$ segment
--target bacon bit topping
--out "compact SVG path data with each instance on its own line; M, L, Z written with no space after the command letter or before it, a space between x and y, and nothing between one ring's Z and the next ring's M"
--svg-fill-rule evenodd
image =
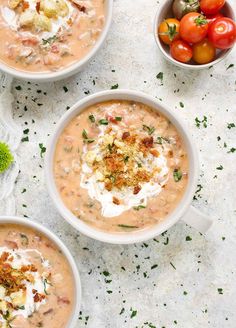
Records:
M5 261L9 260L8 259L9 253L4 252L1 256L0 261L0 285L1 285L6 288L7 292L6 291L7 295L9 295L14 292L16 292L22 289L24 290L26 289L24 280L25 281L29 281L30 274L26 275L25 272L27 271L23 271L22 268L18 269L13 269L11 265Z
M147 148L149 148L153 147L153 143L154 143L153 137L146 137L141 140L141 141L143 145Z
M80 11L84 13L85 13L87 8L84 6L79 4L72 0L73 3L79 10Z
M39 15L40 12L40 1L37 1L36 4L36 10Z
M24 11L29 8L29 2L25 1L23 1L22 4L23 11Z
M36 292L34 296L34 302L37 302L35 303L40 302L45 299L46 296L43 294L39 294L41 293Z
M148 183L156 173L156 167L151 168L146 168L142 163L145 158L149 156L148 161L152 160L150 156L157 157L160 155L154 144L154 140L153 136L149 136L145 137L142 133L141 136L129 131L123 132L121 136L117 132L112 129L112 125L111 123L105 131L98 144L100 152L98 157L92 149L86 153L85 158L86 163L92 168L96 175L98 181L104 182L105 189L111 192L113 188L121 189L127 187L132 188L134 195L138 194L142 187L142 183ZM109 114L106 119L111 122L111 117ZM113 197L113 203L120 205L119 204Z
M124 132L122 136L122 140L123 140L127 139L130 135L130 133L128 132Z
M134 187L133 194L135 195L139 193L141 189L142 188L138 185Z
M113 196L113 203L117 205L120 205L120 200L117 198Z

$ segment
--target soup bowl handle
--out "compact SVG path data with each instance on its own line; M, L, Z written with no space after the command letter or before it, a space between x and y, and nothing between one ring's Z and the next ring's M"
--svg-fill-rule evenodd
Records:
M193 207L194 206L190 206L186 213L185 212L184 216L180 218L187 224L190 226L191 226L197 230L201 233L206 233L213 223L213 222L212 218L209 217Z

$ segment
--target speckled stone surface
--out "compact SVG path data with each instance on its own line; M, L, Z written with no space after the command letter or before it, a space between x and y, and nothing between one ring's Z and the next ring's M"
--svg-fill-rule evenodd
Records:
M157 50L153 36L153 20L159 1L153 0L115 0L114 5L114 16L112 28L102 50L83 72L61 82L39 85L15 80L13 84L14 104L14 119L18 126L25 130L24 137L28 137L29 141L22 142L18 150L20 171L15 188L15 195L17 207L16 215L27 216L43 224L59 235L72 252L80 269L83 291L82 312L78 320L78 328L142 328L200 328L236 328L236 172L235 168L236 156L236 124L236 48L225 61L208 70L193 72L182 70L166 62ZM198 190L193 205L214 218L214 225L205 237L180 222L162 236L143 244L124 246L112 246L94 241L78 233L60 217L49 198L45 185L44 174L44 162L40 155L39 143L46 145L57 121L75 101L97 91L108 89L117 84L122 88L128 88L140 90L159 98L181 116L189 126L200 153L201 169ZM159 72L163 72L163 83L155 77ZM195 118L201 121L205 119L206 124L200 123L198 127Z

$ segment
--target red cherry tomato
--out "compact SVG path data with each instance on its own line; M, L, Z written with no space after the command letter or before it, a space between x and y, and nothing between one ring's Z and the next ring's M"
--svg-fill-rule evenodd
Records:
M208 22L205 16L202 15L198 13L193 12L186 15L181 19L180 24L180 37L184 40L190 43L197 43L204 39L207 34L208 30Z
M227 0L201 0L200 3L200 7L203 13L207 15L212 15L217 13L224 5L226 1Z
M185 63L189 62L191 59L193 55L193 54L191 46L187 43L181 40L176 40L171 44L170 49L171 56L178 61Z
M208 15L206 16L209 26L217 19L219 18L223 18L224 16L219 12L217 13L212 15Z
M210 26L208 34L209 39L216 48L223 49L228 49L232 47L236 41L236 25L235 23L232 19L225 17L221 18L219 18L214 21Z

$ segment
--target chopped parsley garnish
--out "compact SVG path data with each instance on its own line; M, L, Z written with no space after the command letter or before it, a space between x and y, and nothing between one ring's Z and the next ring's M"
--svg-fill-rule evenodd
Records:
M227 126L228 129L235 128L235 123L228 123Z
M95 122L95 118L94 115L90 114L92 115L89 115L89 119L93 124Z
M186 241L192 241L192 238L190 236L186 236Z
M202 123L204 128L207 128L207 121L208 121L206 116L203 116L203 118L201 121L197 116L195 119L195 123L198 128L202 127L201 126L201 122Z
M115 120L118 121L122 121L122 117L117 117L119 116L115 117Z
M124 162L127 163L129 159L129 156L127 156L124 158Z
M154 127L150 127L146 125L143 125L143 130L147 132L148 132L149 135L152 135L154 133L155 129Z
M44 147L43 143L40 143L39 145L40 151L40 155L42 159L43 155L46 151L46 147Z
M139 227L135 226L121 224L118 224L118 227L132 229L136 229Z
M223 289L221 288L219 288L217 289L219 294L222 295L223 295Z
M163 142L163 138L159 136L160 137L157 137L156 143L158 144L162 144Z
M156 76L156 78L161 80L162 83L163 80L163 76L164 76L163 72L159 72Z
M100 119L99 122L100 125L108 125L108 120L104 119Z
M113 85L111 88L112 90L120 88L119 87L119 85L117 84Z
M181 170L177 169L176 168L173 172L174 181L177 182L181 180L182 178L182 174Z
M234 67L234 64L230 64L227 68L226 70L230 69L230 68Z
M46 295L50 295L49 294L46 289L47 289L47 284L48 284L50 283L46 280L48 279L44 279L43 281L44 287L44 292Z
M131 307L131 312L132 310L130 318L132 318L136 316L137 314L137 310L133 310Z
M183 102L181 102L179 103L181 108L184 108L184 106Z
M223 166L221 164L220 166L215 169L219 170L223 170Z
M44 45L50 44L49 45L56 41L57 37L56 35L53 36L46 39L42 39L43 46Z
M84 140L85 143L91 143L95 141L96 140L88 138L88 135L86 130L84 129L82 132L82 136Z
M138 206L134 206L133 209L139 211L141 209L147 208L145 207L147 206L139 205Z

